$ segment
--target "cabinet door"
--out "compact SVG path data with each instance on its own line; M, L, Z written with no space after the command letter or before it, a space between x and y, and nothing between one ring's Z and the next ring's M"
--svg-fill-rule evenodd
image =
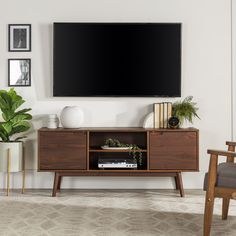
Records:
M173 170L198 170L198 137L197 132L172 131L171 131L167 132L151 132L150 135L150 160L149 158L150 164L150 169Z
M39 132L39 170L79 170L86 169L86 132L60 132L56 131L54 132L51 131L47 132Z

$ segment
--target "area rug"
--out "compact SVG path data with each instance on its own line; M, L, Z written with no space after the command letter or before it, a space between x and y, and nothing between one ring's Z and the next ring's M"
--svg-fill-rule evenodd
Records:
M51 192L47 190L29 190L23 195L16 191L11 192L9 197L6 197L4 191L0 192L0 235L5 236L100 236L185 236L202 235L204 203L204 192L200 190L187 190L185 198L180 198L176 191L164 190L93 190L63 191L54 198L50 196ZM229 217L227 221L221 221L221 200L217 199L215 203L214 217L212 227L212 236L218 236L227 235L231 236L236 235L236 201L232 201L230 206Z

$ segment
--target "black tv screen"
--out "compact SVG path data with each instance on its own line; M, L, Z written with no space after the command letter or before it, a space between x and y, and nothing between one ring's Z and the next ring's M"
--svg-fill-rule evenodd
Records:
M140 97L142 96L177 97L181 96L181 23L54 23L53 82L53 96L127 96Z

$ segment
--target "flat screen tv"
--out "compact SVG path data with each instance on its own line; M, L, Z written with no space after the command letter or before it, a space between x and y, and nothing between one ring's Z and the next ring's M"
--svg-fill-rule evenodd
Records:
M53 65L53 96L75 96L79 97L84 96L95 96L152 97L156 96L161 97L181 97L181 23L54 23Z

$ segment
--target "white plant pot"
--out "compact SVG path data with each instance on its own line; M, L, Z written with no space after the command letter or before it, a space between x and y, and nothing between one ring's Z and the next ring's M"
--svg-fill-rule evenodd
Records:
M8 149L10 149L10 155L11 153L10 160L10 172L17 172L22 171L22 165L23 147L23 143L21 142L0 142L0 172L7 172L8 160Z
M61 121L62 126L65 128L80 128L82 123L83 123L84 117L82 110L79 107L75 106L68 106L64 107L61 113L60 119Z

